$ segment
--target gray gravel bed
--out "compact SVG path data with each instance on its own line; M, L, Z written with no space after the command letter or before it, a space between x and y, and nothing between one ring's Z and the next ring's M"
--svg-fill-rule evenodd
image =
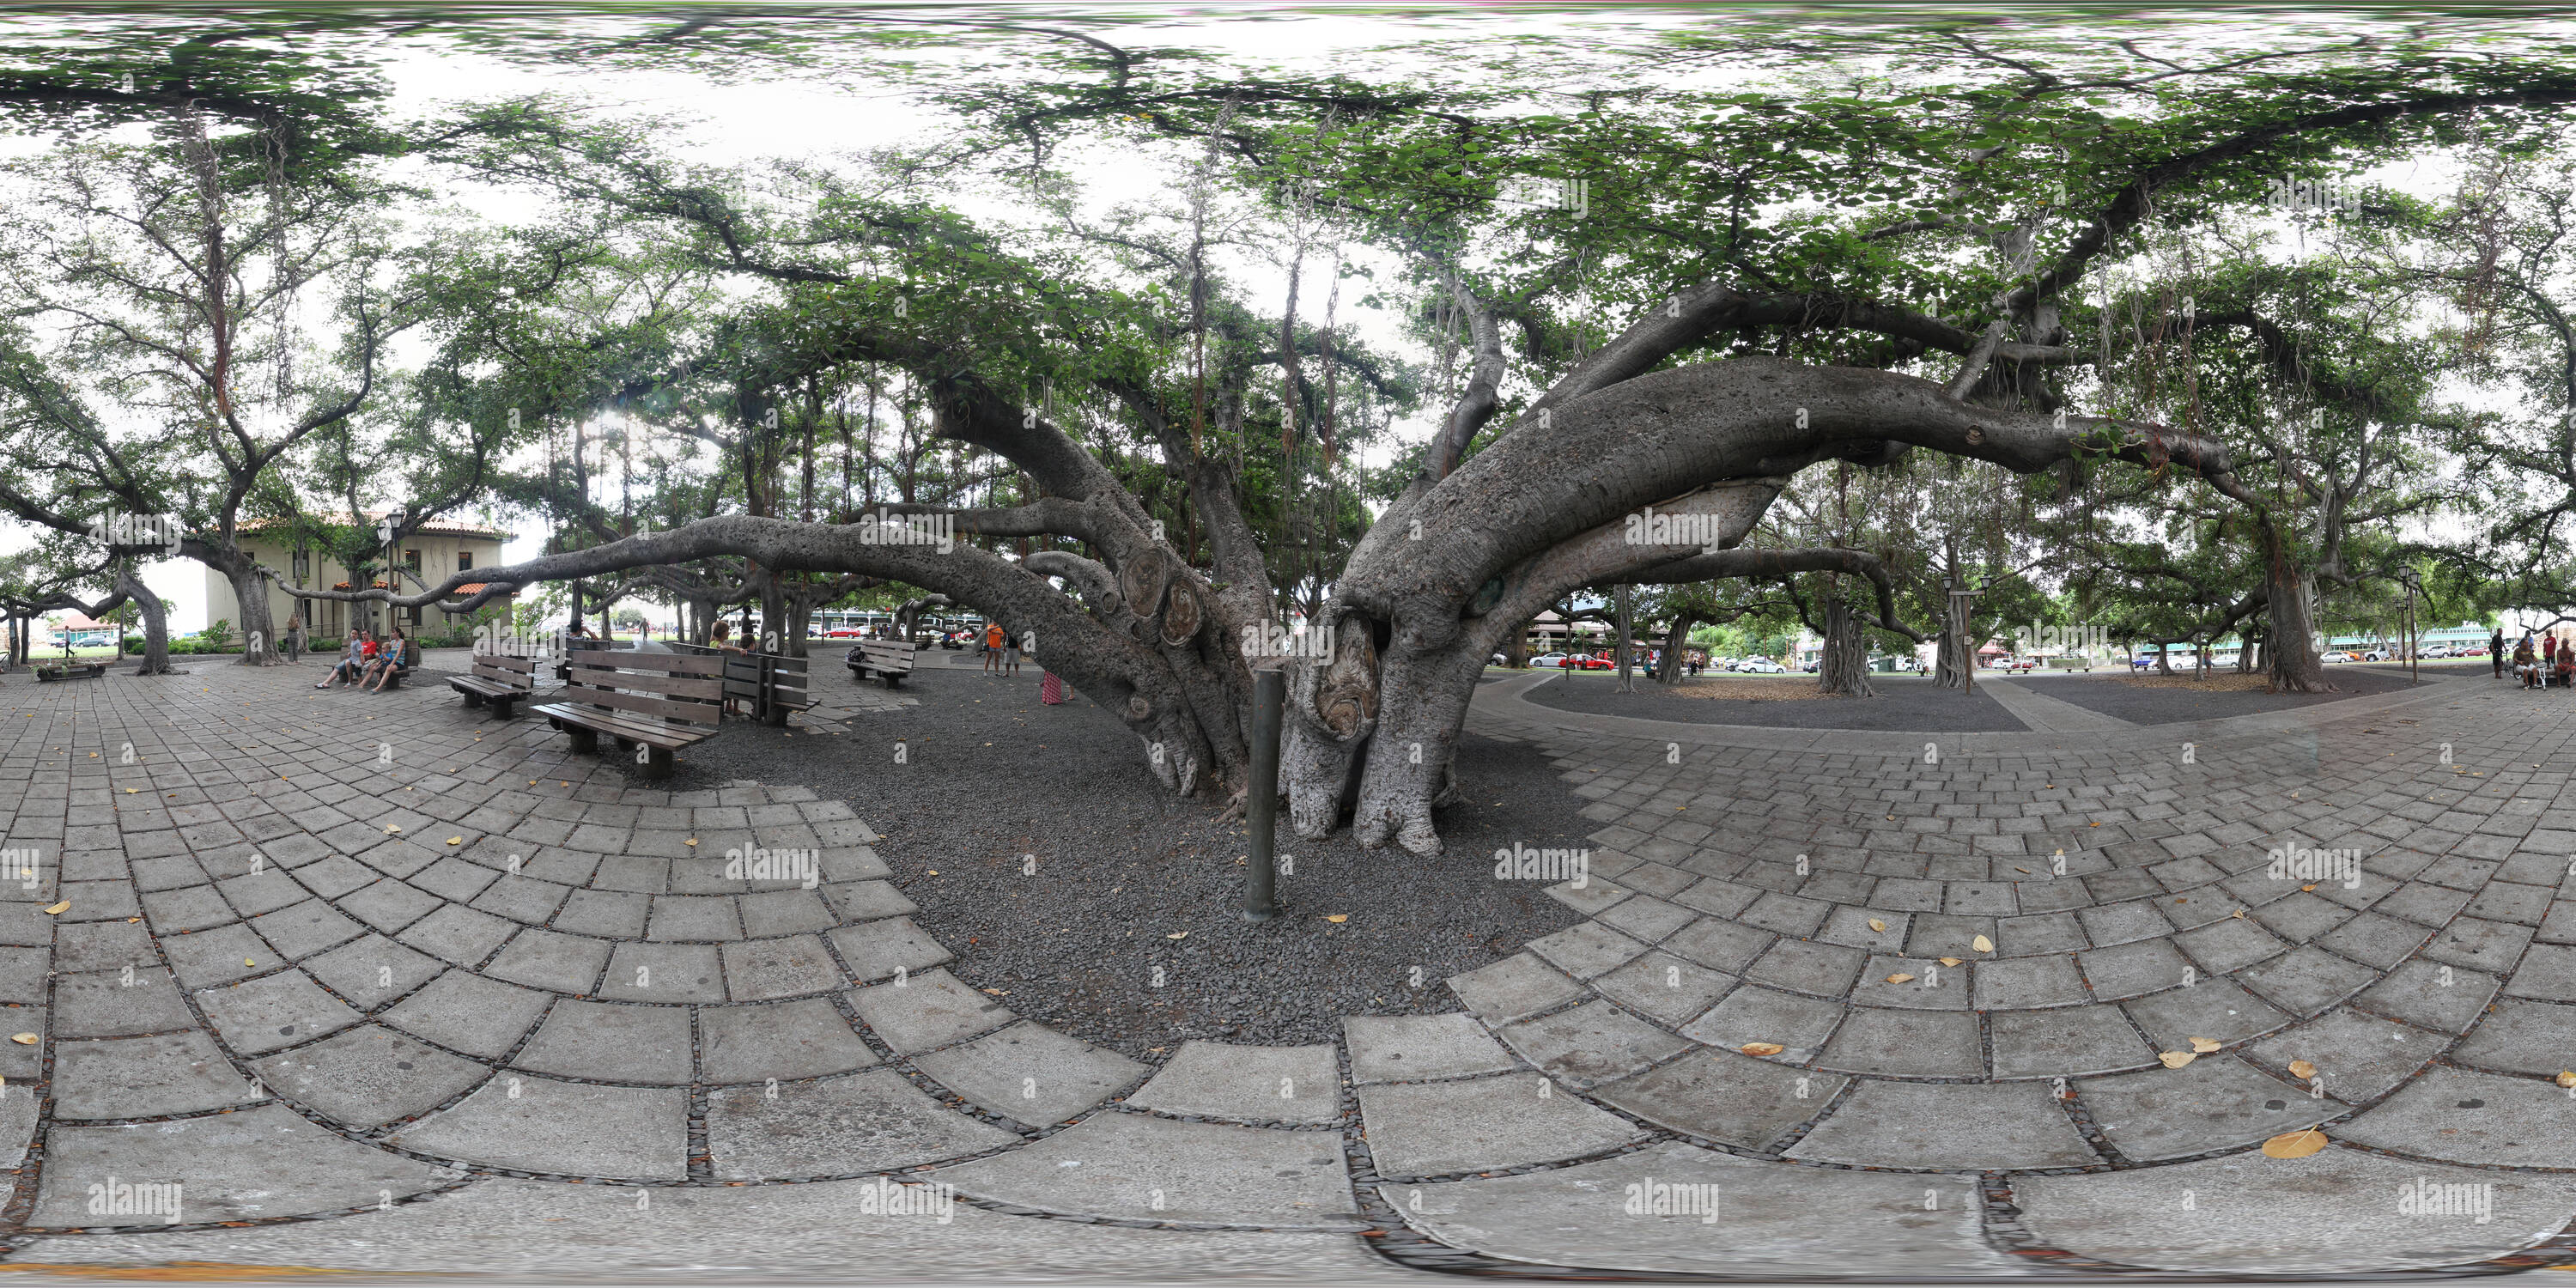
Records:
M1136 737L1115 717L1069 689L1064 706L1042 705L1036 667L1014 677L986 676L972 666L919 668L904 686L919 707L849 717L850 731L839 738L739 723L685 753L674 788L711 787L737 777L805 787L847 802L886 838L876 846L902 891L922 907L914 920L958 956L949 969L1020 1014L1137 1058L1160 1059L1190 1037L1260 1045L1335 1041L1342 1014L1408 1014L1460 1010L1444 979L1488 964L1581 919L1532 882L1494 879L1492 852L1512 845L1579 846L1596 826L1544 755L1530 746L1468 736L1458 759L1470 802L1442 812L1446 855L1423 861L1394 848L1364 852L1343 832L1322 843L1297 840L1282 817L1280 847L1294 867L1279 883L1284 915L1259 927L1239 920L1247 839L1242 823L1218 825L1219 805L1171 797L1153 778ZM835 655L816 657L814 687L826 705L853 684ZM893 763L896 738L907 738L906 764Z
M2131 686L2115 675L2054 676L2026 684L2030 690L2139 725L2159 725L2306 707L2409 687L2403 671L2363 665L2344 664L2326 667L2327 678L2339 691L2325 694L2268 694L2261 690L2219 691ZM2458 677L2427 668L2422 677L2425 686ZM2488 672L2480 667L2476 678L2486 680Z
M1809 729L1895 730L1931 732L2023 732L2027 727L1988 695L1940 688L1924 677L1896 674L1872 674L1876 697L1761 701L1677 696L1639 674L1636 694L1616 694L1614 672L1568 673L1526 695L1537 704L1578 712L1681 722ZM1797 676L1789 677L1812 684L1813 676Z

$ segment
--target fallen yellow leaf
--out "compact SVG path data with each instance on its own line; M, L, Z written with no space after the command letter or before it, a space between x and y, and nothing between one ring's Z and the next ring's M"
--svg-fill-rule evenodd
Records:
M68 900L63 900L47 907L43 910L46 914L58 916L70 909L72 903Z
M2278 1159L2293 1159L2307 1157L2320 1151L2330 1142L2321 1131L2312 1128L2276 1136L2265 1141L2261 1150L2265 1156Z
M1887 924L1881 919L1871 918L1867 923L1872 932L1886 932Z
M2217 1052L2223 1044L2215 1040L2202 1037L2192 1037L2188 1040L2194 1052L2203 1054Z
M1971 946L1974 951L1983 952L1991 952L1995 949L1993 942L1986 936L1979 934L1972 939Z
M1166 938L1170 940L1178 940L1186 938L1190 932L1184 931L1168 934Z
M1330 923L1338 924L1345 923L1348 919L1348 914L1327 914L1324 919Z
M2576 1089L2576 1072L2562 1071L2554 1080L2557 1085L2563 1088Z
M2197 1058L2195 1053L2178 1051L2160 1052L2158 1057L2165 1067L2178 1069L2187 1065Z
M1781 1054L1785 1048L1778 1044L1763 1042L1754 1042L1743 1045L1740 1049L1744 1054L1755 1056L1767 1056Z
M248 967L255 966L255 962L251 959L246 958L244 962L245 966Z
M2300 888L2302 892L2310 892L2317 888L2315 884L2304 885Z
M2317 1067L2311 1062L2304 1059L2290 1061L2287 1068L2294 1076L2303 1079L2312 1079L2317 1071Z
M12 1041L21 1045L36 1045L40 1040L39 1035L32 1032L24 1032L12 1035Z
M462 837L460 836L448 838L444 844L451 846L461 845Z
M1942 965L1952 967L1956 967L1964 964L1964 959L1952 957L1943 957L1938 959Z
M1908 973L1897 973L1886 977L1886 982L1893 984L1900 984L1912 981L1916 977Z
M385 830L388 834L398 834L403 830L398 826L388 824Z
M695 847L699 844L699 840L693 837L685 840L684 845L691 847Z
M2245 910L2238 908L2231 914L2234 919L2243 919L2247 916Z

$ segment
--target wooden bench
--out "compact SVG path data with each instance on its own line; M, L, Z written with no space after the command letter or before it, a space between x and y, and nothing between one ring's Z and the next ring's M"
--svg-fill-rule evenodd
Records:
M503 721L511 720L513 703L533 695L536 661L531 657L481 652L475 654L471 676L450 677L450 687L462 695L467 707L491 707Z
M109 663L71 663L59 664L51 667L39 666L35 671L40 682L80 678L101 678L108 671Z
M673 774L673 752L717 733L724 687L724 660L665 652L582 648L577 641L566 662L569 679L554 701L531 708L555 728L569 733L576 753L596 754L600 733L614 737L620 749L636 753L639 779L663 779Z
M898 687L902 679L913 669L916 646L912 641L878 640L862 640L854 651L859 657L847 663L855 679L865 679L869 671L873 671L881 677L889 689Z
M808 659L764 653L725 653L725 697L743 700L752 717L768 725L784 725L790 713L813 706L808 687Z

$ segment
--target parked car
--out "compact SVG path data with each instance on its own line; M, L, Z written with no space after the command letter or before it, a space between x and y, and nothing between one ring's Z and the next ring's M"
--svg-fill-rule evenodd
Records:
M2370 649L2362 655L2362 660L2370 662L2381 662L2390 660L2395 654L2394 650L2384 647Z
M2152 669L2156 666L2158 658L2156 654L2149 653L2136 656L2131 663L2133 670L2147 670Z
M1616 664L1610 656L1605 654L1578 658L1569 664L1588 671L1607 671L1616 669Z
M1820 672L1820 660L1811 660L1803 665L1802 670L1806 673L1816 673Z
M2427 645L2420 653L2419 657L2426 660L2451 658L2460 655L2452 646L2444 644Z
M2330 663L2345 663L2356 662L2360 660L2359 656L2349 651L2339 650L2330 650L2321 655L2321 660Z
M1508 666L1508 658L1503 654L1498 652L1489 655L1488 666Z
M843 626L832 628L825 632L824 638L833 639L855 639L864 637L864 629L853 626Z
M2033 658L2005 658L1997 668L2008 672L2031 671L2037 669L2038 665L2037 659Z
M1747 673L1771 675L1785 674L1787 669L1769 658L1755 658L1739 664L1738 669Z
M1559 653L1548 653L1531 658L1529 664L1533 668L1562 668L1566 660L1566 655Z

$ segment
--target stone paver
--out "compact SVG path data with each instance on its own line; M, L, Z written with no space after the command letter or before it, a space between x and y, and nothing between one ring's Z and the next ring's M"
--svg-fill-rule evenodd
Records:
M1379 1173L1388 1176L1433 1176L1558 1161L1600 1152L1641 1138L1645 1134L1621 1118L1593 1106L1541 1075L1515 1074L1459 1081L1362 1087L1359 1092L1361 1112Z
M894 1072L880 1069L843 1077L780 1084L777 1088L727 1087L708 1092L708 1135L714 1174L725 1181L766 1180L882 1172L1018 1145L1017 1135L944 1108Z
M1973 1178L1929 1175L1895 1176L1761 1163L1667 1141L1635 1153L1530 1175L1384 1187L1385 1197L1414 1225L1446 1243L1508 1258L1577 1267L1762 1279L1805 1279L1827 1266L1844 1275L1907 1279L2014 1275L2022 1269L1984 1242Z
M2576 1215L2576 1177L2433 1166L2332 1146L2305 1159L2285 1160L2248 1152L2163 1167L2082 1175L2036 1175L2019 1181L2015 1199L2032 1234L2047 1245L2123 1266L2241 1275L2359 1274L2457 1264L2510 1253L2558 1232ZM2400 1202L2411 1190L2456 1184L2490 1187L2487 1210L2407 1210Z
M1151 1220L1292 1228L1353 1230L1360 1228L1337 1133L1184 1122L1145 1114L1103 1113L1024 1148L921 1175L926 1179L954 1184L961 1193L1045 1211Z
M1194 1041L1186 1043L1146 1084L1128 1098L1129 1105L1177 1115L1328 1125L1339 1118L1337 1061L1331 1045L1295 1047L1246 1046Z

